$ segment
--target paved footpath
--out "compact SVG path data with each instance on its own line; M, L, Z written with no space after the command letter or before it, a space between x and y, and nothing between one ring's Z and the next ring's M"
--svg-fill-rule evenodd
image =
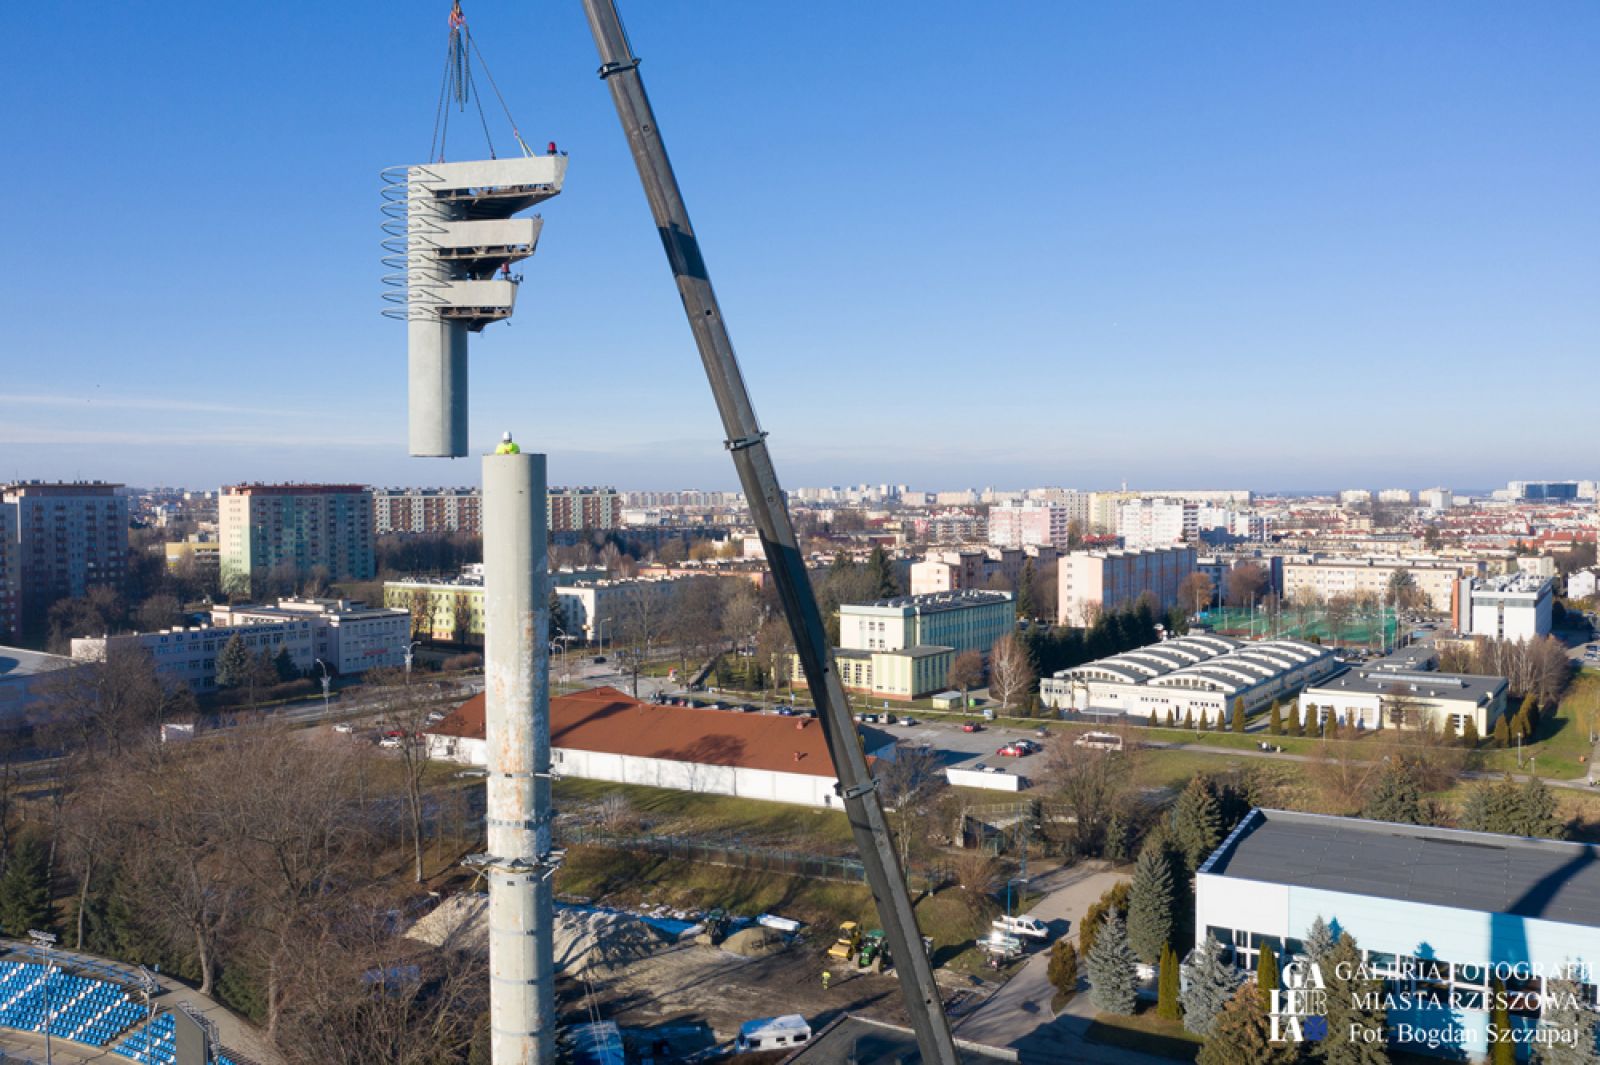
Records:
M1060 1016L1050 1010L1054 992L1047 976L1049 950L1041 950L1032 955L1021 970L956 1027L957 1036L977 1043L1016 1049L1023 1065L1092 1062L1114 1065L1172 1065L1167 1059L1090 1041L1086 1036L1095 1015L1086 993L1080 990ZM1118 881L1128 879L1104 862L1092 861L1066 867L1033 881L1029 889L1047 893L1029 913L1049 924L1054 939L1073 934L1090 906Z

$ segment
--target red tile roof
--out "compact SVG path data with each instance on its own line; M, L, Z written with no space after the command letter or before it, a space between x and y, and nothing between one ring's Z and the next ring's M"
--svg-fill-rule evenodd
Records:
M612 687L603 687L553 698L550 705L552 747L650 758L802 774L832 779L835 775L819 723L809 718L654 705L635 699ZM479 693L427 731L437 735L484 739L485 696Z

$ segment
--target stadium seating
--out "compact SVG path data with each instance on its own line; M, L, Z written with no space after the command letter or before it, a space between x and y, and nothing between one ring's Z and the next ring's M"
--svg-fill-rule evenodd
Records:
M175 1029L173 1015L165 1011L158 1014L150 1024L138 1026L123 1040L111 1048L112 1052L141 1063L148 1062L152 1065L175 1065Z
M70 973L58 968L53 971L38 963L0 962L0 1026L43 1034L48 1026L49 1035L103 1048L145 1017L145 1009L131 998L125 988L113 983Z

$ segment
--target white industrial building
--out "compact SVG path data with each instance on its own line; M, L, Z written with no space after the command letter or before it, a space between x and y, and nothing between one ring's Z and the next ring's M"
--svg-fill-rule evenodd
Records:
M821 807L840 807L835 775L820 724L811 718L656 705L637 700L614 688L603 687L550 699L551 769L562 776ZM426 732L431 756L473 766L485 766L485 697L480 693ZM858 729L869 757L891 758L895 740L885 733Z
M1459 583L1455 599L1455 629L1462 636L1483 636L1496 639L1529 640L1548 635L1552 627L1552 613L1555 583L1552 578L1531 572L1518 572L1487 578L1464 578Z
M309 598L286 598L272 605L250 606L214 606L212 612L213 626L225 626L257 622L312 621L312 655L338 674L360 673L373 668L400 668L411 640L411 617L407 609L372 607L345 599Z
M1326 722L1354 726L1364 730L1442 728L1448 718L1456 736L1462 734L1469 719L1480 737L1488 735L1498 718L1506 712L1507 679L1500 677L1442 673L1429 670L1393 671L1378 663L1363 669L1348 668L1303 689L1296 708L1300 720L1313 730Z
M1203 713L1212 722L1230 713L1235 700L1242 698L1247 714L1341 668L1330 649L1301 641L1285 639L1247 642L1206 634L1176 638L1061 671L1040 683L1041 703L1056 709L1119 714L1160 722L1171 712L1180 721L1191 714L1197 722Z

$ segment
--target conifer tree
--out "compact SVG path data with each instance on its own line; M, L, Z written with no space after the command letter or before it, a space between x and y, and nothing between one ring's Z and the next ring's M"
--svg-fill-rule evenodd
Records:
M0 928L7 935L21 940L31 930L48 930L52 923L51 894L49 882L47 850L34 836L28 834L15 845L0 882Z
M1157 1015L1170 1020L1181 1020L1179 996L1181 984L1177 958L1170 944L1163 943L1159 961Z
M1275 699L1270 705L1269 716L1269 732L1273 735L1281 735L1283 730L1282 710L1279 701Z
M1209 778L1198 773L1186 787L1175 804L1171 818L1173 844L1183 858L1188 873L1192 874L1216 848L1222 837L1222 818L1215 791Z
M1469 749L1475 749L1482 743L1474 715L1468 715L1464 723L1461 734L1461 745Z
M247 682L252 668L252 658L243 638L239 632L235 632L223 647L216 660L215 674L217 686L221 688L235 688Z
M1278 1065L1293 1062L1298 1059L1298 1045L1285 1042L1271 1043L1269 1023L1253 982L1244 983L1217 1016L1195 1060L1197 1065Z
M1451 714L1444 714L1440 728L1440 734L1443 740L1448 743L1453 742L1457 736L1457 732L1455 719L1455 715Z
M1235 699L1232 706L1231 729L1234 733L1244 734L1246 720L1245 707L1242 697Z
M1239 988L1241 977L1237 970L1223 961L1223 946L1208 935L1205 940L1190 953L1183 967L1184 982L1180 996L1184 1027L1192 1033L1203 1036L1208 1035L1216 1019Z
M1313 1054L1327 1065L1385 1065L1389 1060L1385 1043L1386 1014L1382 1006L1383 980L1365 976L1360 964L1362 955L1353 937L1345 932L1319 964L1326 985L1327 1031L1323 1039L1313 1044ZM1378 1033L1372 1042L1360 1035L1363 1031Z
M1277 956L1275 950L1269 945L1263 944L1258 954L1255 981L1263 1010L1269 1009L1271 992L1281 989Z
M1110 1013L1131 1014L1137 1005L1137 961L1128 943L1126 931L1121 916L1113 911L1106 919L1087 958L1087 966L1091 1000L1097 1008Z
M1312 960L1319 962L1326 958L1336 944L1332 929L1326 921L1319 914L1314 920L1307 933L1304 942L1305 955Z
M1047 977L1057 992L1064 996L1070 996L1076 992L1079 966L1078 954L1069 939L1063 938L1056 941L1051 947L1047 969Z
M1416 768L1413 764L1402 758L1393 758L1383 769L1361 809L1361 816L1370 819L1418 825L1428 824L1428 819Z
M1493 731L1493 739L1495 747L1504 748L1511 746L1511 737L1510 726L1504 714L1496 719Z
M1548 979L1541 1030L1548 1033L1548 1040L1540 1044L1539 1065L1600 1065L1600 1054L1596 1050L1596 1014L1583 1005L1583 994L1578 984L1564 976Z
M1105 832L1105 841L1102 854L1105 859L1115 862L1126 861L1128 849L1128 827L1122 812L1119 808L1113 812L1106 825Z
M1175 709L1169 706L1166 716L1166 725L1170 728L1176 725Z
M1182 725L1186 729L1193 729L1195 725L1192 709L1192 707L1186 707Z
M1146 842L1138 857L1130 890L1127 929L1129 944L1138 958L1147 964L1156 964L1172 939L1176 898L1170 860L1162 840L1157 837Z

